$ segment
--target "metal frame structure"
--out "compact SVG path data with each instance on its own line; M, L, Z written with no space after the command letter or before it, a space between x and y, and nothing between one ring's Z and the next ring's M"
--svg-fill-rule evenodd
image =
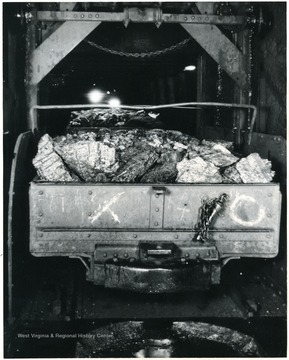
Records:
M163 23L179 23L200 46L210 55L235 82L239 93L235 102L248 105L250 97L250 58L247 47L249 36L246 26L250 20L245 16L225 16L213 15L213 3L195 3L200 14L164 14L160 8L144 8L128 7L122 12L106 12L72 11L77 3L60 3L58 11L33 11L24 15L28 24L27 37L27 71L26 76L28 111L28 128L35 131L35 123L32 118L30 110L38 104L38 86L42 79L84 39L103 22L123 22L124 26L128 26L129 22L140 23L151 23L159 27ZM224 34L217 25L241 26L243 30L236 34L234 43ZM237 129L239 130L244 127L246 118L245 112L239 111L236 117L238 121ZM37 25L47 23L53 23L52 32ZM251 22L256 22L256 18L251 18ZM240 135L236 143L240 143ZM38 36L36 30L38 27Z

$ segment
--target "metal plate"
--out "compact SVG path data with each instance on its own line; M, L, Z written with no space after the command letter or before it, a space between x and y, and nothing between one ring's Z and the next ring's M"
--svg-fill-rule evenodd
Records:
M166 191L157 198L153 186L138 184L130 185L100 184L58 184L32 183L30 190L30 211L31 227L30 250L34 255L47 256L78 254L93 254L96 246L104 245L109 246L123 254L128 251L131 256L136 257L139 241L158 241L175 243L181 250L181 254L187 252L192 257L190 250L194 245L192 241L195 235L194 228L198 221L198 212L204 198L214 198L225 192L229 197L225 211L212 225L209 236L212 242L218 249L221 257L232 256L249 256L272 257L278 254L281 197L278 184L250 185L165 185Z

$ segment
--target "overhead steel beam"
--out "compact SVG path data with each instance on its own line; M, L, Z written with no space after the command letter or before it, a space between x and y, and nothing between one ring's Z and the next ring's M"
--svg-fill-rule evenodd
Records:
M97 12L75 11L37 11L37 21L98 21L107 22L124 22L147 23L182 23L205 24L228 25L244 25L248 22L245 16L224 16L204 14L163 14L159 8L152 9L148 8L141 10L137 8L128 8L123 12Z
M94 22L65 22L40 45L32 53L30 62L32 69L30 81L30 85L37 85L44 77L88 35L102 22L96 21Z
M245 55L222 33L217 26L213 25L193 24L181 24L183 27L199 44L224 70L238 85L242 89L248 89L249 85L247 71L247 61Z

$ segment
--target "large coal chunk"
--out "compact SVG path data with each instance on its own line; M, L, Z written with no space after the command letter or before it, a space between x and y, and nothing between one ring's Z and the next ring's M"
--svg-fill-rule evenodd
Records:
M141 152L133 157L125 164L121 167L116 175L112 180L114 182L134 182L141 177L155 164L159 157L159 155L154 148L151 147L150 149Z
M66 139L63 141L55 144L55 150L62 158L67 165L83 180L89 182L97 182L104 177L99 178L99 173L108 174L114 173L118 169L119 165L116 161L116 153L115 148L107 146L101 142L90 139L87 140L83 139Z
M275 173L271 168L271 162L266 159L262 159L258 153L253 153L245 158L243 158L237 163L231 167L225 170L224 177L225 181L229 182L248 183L268 183L272 181Z
M218 169L213 163L204 161L201 157L196 157L190 160L188 159L184 159L177 164L178 175L176 181L180 183L222 183L222 177Z
M33 164L36 169L38 176L43 180L51 182L72 182L79 181L78 177L70 172L64 163L61 157L55 152L52 138L46 133L40 140L38 144L38 150L37 154L33 160Z

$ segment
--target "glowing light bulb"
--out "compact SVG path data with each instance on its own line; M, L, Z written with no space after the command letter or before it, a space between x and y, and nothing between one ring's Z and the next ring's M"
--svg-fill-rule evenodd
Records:
M101 91L97 89L95 89L91 90L87 95L88 99L91 103L97 103L101 102L104 96L104 95Z
M185 67L184 70L185 71L192 71L196 70L196 66L194 65L189 65Z
M112 107L116 107L120 106L121 102L120 103L120 99L116 98L111 98L108 102L108 104Z

